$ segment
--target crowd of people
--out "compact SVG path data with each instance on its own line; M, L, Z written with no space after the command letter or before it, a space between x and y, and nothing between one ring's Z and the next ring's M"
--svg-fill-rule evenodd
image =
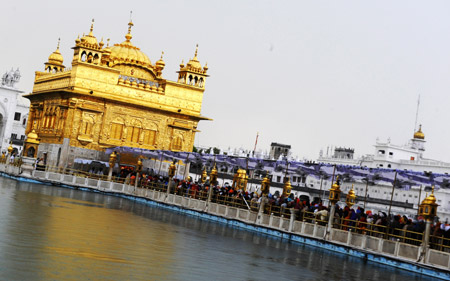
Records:
M335 210L334 227L363 234L377 236L413 244L420 244L425 228L425 219L417 215L412 217L404 214L387 214L381 211L377 212L366 210L359 206L351 207L345 206L341 203L337 203ZM267 194L267 202L264 209L267 214L282 215L286 217L291 215L290 209L294 209L295 219L327 225L330 207L323 204L321 198L315 198L311 201L308 196L296 196L292 193L288 196L282 196L279 191ZM243 207L247 206L257 211L262 198L260 191L243 191L233 187L229 182L222 185L212 186L211 201L226 204L238 203ZM172 185L171 193L206 200L208 191L211 185L192 181L192 179L184 180L175 179ZM431 226L432 242L440 243L450 252L450 224L436 219ZM140 183L142 187L168 186L169 178L156 175L143 174ZM438 238L442 239L436 242Z

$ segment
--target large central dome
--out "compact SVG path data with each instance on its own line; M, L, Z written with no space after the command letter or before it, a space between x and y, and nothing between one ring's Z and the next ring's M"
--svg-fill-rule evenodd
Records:
M109 59L114 65L127 64L135 65L143 67L153 72L153 67L150 60L147 55L142 52L138 47L134 46L131 42L132 35L131 34L131 28L133 25L132 21L127 25L129 25L128 32L125 36L126 40L119 44L114 44L114 46L105 48L108 53L109 51Z
M114 44L114 46L108 48L111 50L110 56L111 60L116 64L122 62L141 65L149 67L151 66L151 62L147 55L142 52L138 47L134 46L131 42L127 40L120 44Z

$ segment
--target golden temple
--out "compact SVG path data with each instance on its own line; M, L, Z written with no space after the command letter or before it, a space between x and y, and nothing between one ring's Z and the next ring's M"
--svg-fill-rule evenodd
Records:
M192 151L199 120L210 120L200 114L208 68L206 64L202 67L197 57L198 45L193 59L189 60L187 64L181 62L177 82L167 80L162 77L162 72L165 66L162 55L153 65L148 56L130 42L132 38L131 29L133 24L130 20L124 42L109 47L109 38L106 47L103 39L99 42L93 33L94 20L88 34L76 39L71 68L65 68L59 46L49 57L44 72L36 71L33 91L27 97L31 102L28 124L26 134L34 129L39 137L38 157L45 157L48 164L59 166L71 165L75 158L97 159L104 158L104 148L123 146L148 149L183 151Z

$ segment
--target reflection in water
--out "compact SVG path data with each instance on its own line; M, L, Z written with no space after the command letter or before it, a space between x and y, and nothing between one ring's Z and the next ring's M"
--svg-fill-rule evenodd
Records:
M363 260L303 245L291 244L281 240L211 222L112 196L42 185L18 182L0 177L0 280L89 280L105 279L110 280L389 280L432 280L408 272L372 263L365 263Z

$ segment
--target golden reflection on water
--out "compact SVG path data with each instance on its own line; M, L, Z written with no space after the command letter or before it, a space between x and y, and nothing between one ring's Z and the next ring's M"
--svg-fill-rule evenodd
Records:
M83 276L87 279L112 279L119 280L142 279L157 279L170 277L169 265L175 254L173 245L174 235L169 231L164 231L162 236L161 228L168 228L165 224L134 214L132 209L127 211L106 208L103 203L96 203L40 194L45 198L40 201L39 216L44 218L41 225L43 237L38 237L43 241L42 248L38 253L40 262L39 269L41 277L48 280L61 279L79 279L79 276ZM18 191L24 196L33 196L33 194ZM26 201L34 200L29 198L22 198ZM147 207L140 205L141 209Z

